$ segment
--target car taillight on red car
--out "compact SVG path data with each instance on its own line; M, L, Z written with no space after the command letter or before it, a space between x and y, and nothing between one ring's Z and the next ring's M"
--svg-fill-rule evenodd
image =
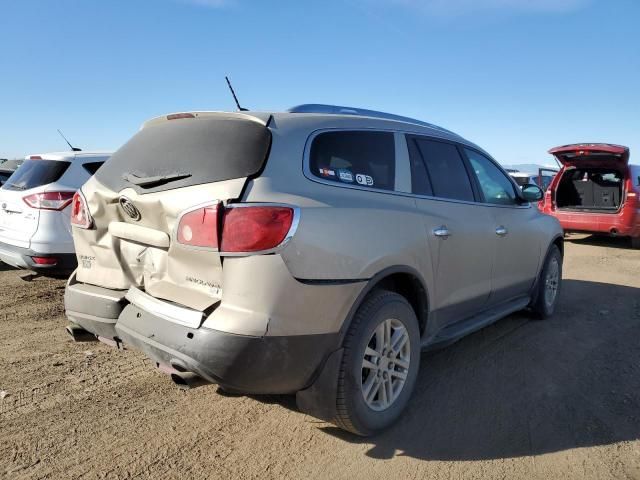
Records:
M91 228L93 222L83 195L77 191L73 197L71 215L71 223L72 225L80 228L87 229Z
M294 219L294 209L290 207L265 205L237 206L224 209L221 204L215 204L196 209L185 213L180 220L177 233L178 243L189 246L217 249L222 253L253 253L266 251L278 247L286 238L291 229Z
M23 200L26 204L32 208L47 210L61 211L62 210L72 203L74 192L45 192L28 195L24 197Z

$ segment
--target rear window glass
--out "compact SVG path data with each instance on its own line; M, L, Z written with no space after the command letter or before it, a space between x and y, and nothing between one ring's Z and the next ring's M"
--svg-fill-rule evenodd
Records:
M50 160L26 160L10 177L2 187L6 190L26 190L53 183L59 180L69 167L71 162Z
M418 152L424 161L434 196L443 198L470 201L474 201L473 190L462 158L456 146L453 144L416 137L412 137Z
M104 163L105 162L89 162L91 163L86 163L82 165L85 170L91 175L95 175L98 170Z
M271 143L271 133L264 125L252 120L224 117L202 117L194 119L171 120L143 128L107 160L94 177L104 185L117 192L125 188L132 188L141 193L148 193L251 176L256 174L263 168Z
M323 132L315 137L310 151L310 171L316 177L334 182L387 190L393 190L395 185L395 146L393 133L387 132L353 131Z

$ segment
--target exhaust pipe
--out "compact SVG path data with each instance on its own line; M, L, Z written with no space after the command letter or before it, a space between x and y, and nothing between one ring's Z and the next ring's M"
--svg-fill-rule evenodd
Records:
M75 324L71 324L65 328L65 329L75 342L89 342L98 341L95 335L85 330L80 326Z
M211 382L192 372L175 372L171 374L171 379L180 389L185 390L193 389L194 388L211 384Z

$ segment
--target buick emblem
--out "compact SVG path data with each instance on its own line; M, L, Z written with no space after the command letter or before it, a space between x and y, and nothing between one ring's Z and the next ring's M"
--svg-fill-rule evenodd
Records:
M124 212L131 218L136 221L138 221L141 219L141 215L139 211L133 203L132 201L125 197L120 197L119 203Z

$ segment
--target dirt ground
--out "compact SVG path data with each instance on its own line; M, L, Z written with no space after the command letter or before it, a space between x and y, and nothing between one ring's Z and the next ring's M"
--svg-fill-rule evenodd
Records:
M405 415L395 427L374 439L359 439L296 411L292 399L276 397L258 398L224 396L213 386L182 392L135 351L118 351L99 343L74 344L66 335L62 303L64 281L40 279L25 284L14 271L0 267L0 478L313 478L386 479L397 478L464 479L468 478L535 479L640 479L640 251L631 251L623 240L574 236L567 242L563 288L560 308L553 319L536 323L523 313L511 316L443 350L424 355L416 391Z

